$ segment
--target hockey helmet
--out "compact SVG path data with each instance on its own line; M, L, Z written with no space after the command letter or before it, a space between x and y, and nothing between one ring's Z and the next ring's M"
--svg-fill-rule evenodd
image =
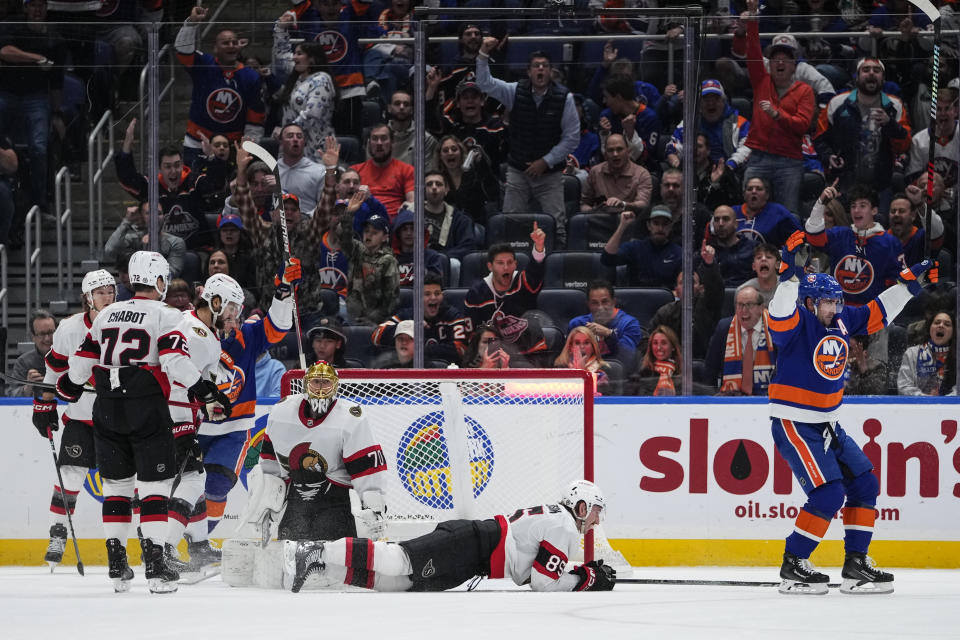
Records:
M808 297L813 299L815 307L823 299L837 301L836 314L842 310L844 298L844 293L842 288L834 277L825 273L811 273L806 275L801 279L798 294L799 302L804 308Z
M560 500L560 504L570 509L578 523L578 528L581 528L583 522L586 518L579 517L576 512L576 505L580 502L584 502L586 506L586 512L588 517L594 506L600 506L600 513L598 521L602 520L602 516L606 506L606 502L602 492L597 485L592 482L585 480L574 480L564 493Z
M303 378L303 392L316 416L326 413L339 387L339 377L335 368L325 361L321 360L310 366L306 371Z
M165 300L169 279L169 265L166 259L158 252L146 251L137 251L131 256L128 266L129 279L131 284L136 284L150 286L156 289L160 295L160 301ZM158 285L158 281L161 277L163 281L163 290Z
M210 276L204 284L201 296L210 306L210 310L213 315L213 322L216 323L219 317L223 315L231 319L238 319L243 309L244 295L243 290L235 279L228 275L219 273ZM215 310L212 302L214 297L219 297L221 302L219 310Z
M104 269L97 269L89 272L85 274L82 280L81 289L83 296L91 308L94 308L92 293L97 289L103 287L108 286L113 288L114 298L116 293L116 282L114 276Z

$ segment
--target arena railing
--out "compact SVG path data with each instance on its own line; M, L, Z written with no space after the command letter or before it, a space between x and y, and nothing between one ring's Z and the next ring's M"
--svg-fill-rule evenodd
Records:
M55 214L57 218L56 227L58 291L58 299L64 304L72 297L73 289L73 263L72 218L73 217L71 183L68 167L62 166L55 176Z
M169 78L160 90L158 98L158 102L168 98L169 109L168 124L168 138L172 141L175 137L175 122L176 118L175 101L171 95L175 82L175 59L172 44L167 44L160 48L157 58L159 63L166 56L169 70ZM149 62L142 68L139 78L139 122L141 131L146 131L145 127L151 126L147 120L148 116L152 117L147 100L147 84L150 65ZM139 150L139 162L138 167L145 167L146 144L141 143ZM157 127L159 131L160 121L157 117Z
M0 244L0 319L2 319L2 327L8 327L8 288L7 284L8 278L8 261L7 248L5 244Z
M107 110L88 136L87 146L88 150L88 197L89 219L89 257L97 259L103 258L103 182L106 170L114 156L115 150L114 122L112 112ZM107 145L107 152L103 148L105 141Z
M34 205L28 212L25 219L24 249L25 273L25 328L28 334L30 333L30 318L33 307L40 308L40 301L41 239L41 212L38 205ZM35 300L31 293L31 285L35 290ZM32 238L30 231L32 224L34 228L34 233Z

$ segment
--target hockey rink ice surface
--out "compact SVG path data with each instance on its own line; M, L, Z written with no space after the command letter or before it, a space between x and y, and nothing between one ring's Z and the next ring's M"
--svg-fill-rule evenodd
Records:
M305 640L338 638L414 639L511 638L550 640L557 638L618 639L782 639L822 636L871 639L960 638L957 615L960 604L960 570L895 570L895 594L848 596L833 590L825 596L783 596L772 587L618 585L613 592L563 593L535 593L514 587L511 582L482 580L476 592L412 593L342 593L314 591L297 594L276 590L230 588L216 577L195 585L182 585L176 594L149 595L140 565L132 567L137 575L129 594L114 594L104 566L86 567L86 577L79 576L74 565L61 565L52 576L46 567L0 567L0 638L5 640L133 638L139 640L180 638L215 639L292 637ZM634 571L635 578L775 581L778 569L772 568L641 568ZM825 568L833 581L839 582L839 568Z

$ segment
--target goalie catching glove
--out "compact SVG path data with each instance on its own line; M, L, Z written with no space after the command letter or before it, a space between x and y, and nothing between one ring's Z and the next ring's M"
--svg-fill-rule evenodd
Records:
M57 410L57 404L55 400L47 401L35 399L33 403L33 411L32 422L42 437L47 438L50 432L59 430L59 418Z
M282 262L275 277L275 287L276 297L281 300L286 299L298 285L302 278L302 270L299 258L290 257L286 262Z
M594 560L576 568L570 572L579 578L578 584L574 587L574 591L609 591L613 589L616 581L616 570L612 567L604 564L602 560Z
M361 497L362 508L357 516L358 520L363 523L367 530L367 537L376 540L383 539L385 534L385 528L386 522L384 518L386 507L383 495L377 491L364 491Z
M918 295L922 292L924 284L931 283L937 283L939 279L939 264L936 260L926 259L908 268L901 271L898 276L898 281L907 286L910 293L914 296Z
M220 422L231 416L232 410L230 400L217 386L213 381L200 379L188 389L192 397L202 403L201 410L206 420L213 422Z

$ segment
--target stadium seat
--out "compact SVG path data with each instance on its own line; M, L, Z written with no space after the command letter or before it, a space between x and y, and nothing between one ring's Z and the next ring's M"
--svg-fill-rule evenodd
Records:
M749 120L752 118L752 102L749 98L738 96L734 97L728 97L728 101L731 106L738 111L740 115Z
M604 361L609 365L605 370L608 378L608 383L605 390L600 391L606 395L622 395L623 391L623 384L627 377L628 373L623 363L615 359L608 359Z
M581 190L581 182L577 177L569 175L563 175L564 200L566 213L568 220L579 213Z
M556 235L554 218L548 214L540 213L502 213L490 217L487 222L486 229L486 247L499 243L507 243L517 251L528 252L532 250L533 244L530 238L534 221L546 234L545 247L548 254L552 249Z
M361 123L364 129L372 126L383 120L381 107L379 102L371 100L363 100L362 104Z
M395 311L406 308L411 308L413 300L413 287L400 287L399 292L399 298Z
M720 317L725 317L732 316L735 311L735 305L736 287L726 287L724 291L724 297Z
M553 321L555 325L565 331L571 318L589 313L586 294L583 290L566 288L550 289L545 288L540 291L537 300L537 307Z
M567 240L567 246L569 250L602 252L603 248L619 223L617 214L593 213L580 213L569 217Z
M553 361L562 350L564 346L566 338L565 331L555 327L543 326L542 330L547 347L547 355L545 359L549 359L549 363L552 367Z
M692 377L695 382L700 382L706 384L713 384L712 382L704 380L705 372L705 360L701 359L694 359L692 362Z
M374 327L366 325L352 325L342 327L346 338L345 357L355 359L363 363L368 368L380 351L371 341L371 337Z
M461 264L459 258L449 258L449 278L447 284L450 287L460 287L460 274Z
M487 266L487 251L475 251L465 255L461 261L460 284L462 287L469 288L475 281L484 277L489 273ZM529 263L530 258L528 253L520 252L516 254L518 269L523 271Z
M553 288L570 288L586 291L587 286L591 280L602 278L612 283L615 277L615 270L601 264L600 259L601 254L597 252L583 251L568 251L548 254L545 260L545 268L544 287Z
M463 304L468 288L451 288L443 290L443 298L445 303L450 306L463 312Z
M297 335L296 331L290 331L285 334L283 339L269 348L269 352L274 359L281 360L287 362L294 362L298 366L299 351L297 345ZM308 362L311 359L307 358Z
M656 311L663 305L674 300L673 293L667 289L657 288L629 287L616 288L616 296L619 308L638 319L642 327L646 328Z
M506 57L506 65L509 71L515 75L525 76L530 54L536 51L544 51L550 57L552 62L557 65L562 64L562 43L559 39L554 41L520 41L514 40L509 42Z
M340 296L335 290L325 288L320 290L320 313L324 316L333 316L338 315L340 308Z
M337 136L337 140L340 145L340 150L339 159L342 164L350 165L362 163L365 159L363 149L360 140L354 136L342 135L344 136Z

